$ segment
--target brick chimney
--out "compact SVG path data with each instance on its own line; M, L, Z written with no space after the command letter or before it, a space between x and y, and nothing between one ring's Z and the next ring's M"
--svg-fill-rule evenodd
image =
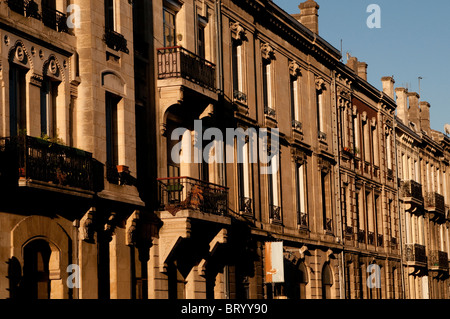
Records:
M409 101L409 108L408 112L409 116L409 121L413 122L415 124L419 131L420 131L420 118L419 99L420 97L418 93L414 92L409 92L407 94Z
M397 117L406 125L408 125L408 120L409 116L408 116L407 95L407 89L403 88L396 88L395 91L397 98L396 102L397 104Z
M359 63L357 58L355 57L350 56L347 60L347 61L346 65L350 68L356 73L358 73L358 63Z
M382 77L381 82L382 80L383 91L385 94L394 100L394 86L395 82L393 78L394 77Z
M419 103L420 107L420 125L423 131L424 130L430 136L431 136L430 117L430 104L427 102L424 101Z
M367 81L367 70L368 64L364 62L358 62L358 66L357 71L358 76Z
M297 16L297 20L306 27L313 32L317 34L319 33L318 16L318 11L320 7L314 0L307 0L307 1L300 4L299 6L300 10L300 14Z

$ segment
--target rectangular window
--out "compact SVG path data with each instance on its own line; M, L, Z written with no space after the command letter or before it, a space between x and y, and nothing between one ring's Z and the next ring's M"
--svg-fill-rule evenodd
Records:
M272 71L271 64L269 63L265 63L264 61L263 66L263 86L264 104L265 108L273 109L272 100Z
M233 82L234 98L242 102L246 102L246 96L244 95L243 80L243 44L233 39L232 50L232 62Z
M270 217L274 220L281 221L281 216L280 199L279 192L278 167L278 156L273 156L273 157L270 163L272 169L271 173L267 175L268 177L268 186L269 204L269 208L271 216Z
M386 151L387 163L388 169L392 170L392 147L391 136L389 133L387 136L386 147Z
M382 235L383 233L383 223L381 205L380 195L375 195L375 204L374 206L375 212L374 216L375 214L376 234L378 235Z
M43 83L41 89L41 135L46 135L51 138L56 138L57 136L56 109L59 83L47 79Z
M360 131L358 115L356 115L353 120L354 142L355 154L357 157L361 157L360 138Z
M363 122L363 130L364 154L364 158L365 162L370 162L371 158L371 154L370 149L371 149L370 140L371 142L370 133L369 124L368 120Z
M198 48L198 54L201 58L205 59L206 54L205 35L205 26L201 24L199 24L198 27L198 38L197 42Z
M324 118L323 119L324 114L323 105L323 95L322 91L320 91L316 90L316 98L317 108L318 124L318 128L320 133L325 133Z
M374 165L379 167L379 149L378 136L378 129L376 126L372 131L373 150L373 161Z
M250 174L249 151L249 143L245 143L242 147L241 151L242 153L242 158L238 158L238 165L237 163L238 171L239 195L240 212L252 213L252 208L250 182Z
M115 0L104 0L105 8L105 29L108 30L116 31L115 16Z
M296 123L300 123L300 117L299 96L299 87L298 78L291 77L290 81L290 85L291 105L291 111L293 123L293 126L296 127Z
M10 90L9 89L10 96L10 136L16 136L20 133L24 133L27 127L26 118L26 81L25 77L27 72L26 70L14 65L11 62L9 74Z
M331 178L330 173L321 172L322 194L322 209L323 215L324 229L329 232L332 232L333 228L332 227L332 211L331 202L332 204L331 197Z
M296 167L297 201L297 211L299 219L299 224L302 226L307 226L307 196L306 181L305 164L297 164Z
M167 8L164 8L163 11L164 36L164 47L171 47L176 46L176 28L175 19L176 13Z
M106 132L107 162L112 165L118 165L118 133L117 110L118 102L119 104L121 98L111 93L106 92Z

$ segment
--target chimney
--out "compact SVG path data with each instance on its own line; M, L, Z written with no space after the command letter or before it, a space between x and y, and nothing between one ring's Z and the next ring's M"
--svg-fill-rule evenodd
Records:
M394 86L395 82L393 78L394 77L382 77L381 82L382 80L383 92L392 99L394 100Z
M424 130L430 136L431 136L430 117L430 105L429 103L424 101L419 103L420 107L420 125L423 131Z
M396 88L395 91L397 98L396 102L397 104L397 117L406 125L408 125L408 117L407 96L407 89L403 88Z
M420 131L420 118L419 99L420 97L418 93L414 92L411 92L407 94L409 101L409 108L408 112L409 116L409 120L415 124L418 129L419 133Z
M367 70L368 64L364 62L358 62L358 66L357 71L358 76L367 81Z
M307 1L300 4L299 6L300 10L300 14L297 17L298 21L306 27L313 32L317 34L319 33L318 18L318 11L320 7L314 0L307 0Z
M350 57L347 59L347 63L346 65L350 68L356 73L358 73L358 59L355 57Z

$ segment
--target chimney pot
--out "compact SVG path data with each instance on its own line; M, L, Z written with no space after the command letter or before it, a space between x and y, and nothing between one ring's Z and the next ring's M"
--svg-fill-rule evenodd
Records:
M420 132L420 116L419 101L420 95L415 92L411 92L407 94L409 101L409 107L408 111L409 115L409 120L415 124L419 129Z
M427 134L431 136L430 117L430 104L427 102L423 101L419 103L420 107L420 125L422 129L423 130L427 132Z
M314 0L306 0L308 1L302 3L299 5L300 13L297 17L298 21L306 27L313 32L317 34L319 33L318 18L318 11L320 7Z
M394 88L395 80L392 78L394 77L382 77L381 82L382 80L383 92L392 99L394 100Z
M403 88L396 88L395 91L397 98L396 102L397 104L397 117L406 125L408 125L408 117L407 96L407 89Z

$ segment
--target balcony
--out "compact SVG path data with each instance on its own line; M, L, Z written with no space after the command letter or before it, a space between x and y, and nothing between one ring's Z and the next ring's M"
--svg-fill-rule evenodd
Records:
M241 213L246 215L253 216L252 205L252 199L250 198L244 197L240 197L239 200L239 209Z
M125 185L132 186L137 186L137 179L131 175L131 174L127 166L121 165L113 165L109 163L106 163L106 177L108 182L112 184L123 186Z
M6 0L6 2L11 11L13 11L22 15L24 15L25 11L25 7L28 1L24 0Z
M382 234L378 234L377 237L377 245L378 247L382 247L384 243L384 238Z
M324 230L328 233L332 233L333 231L333 222L332 224L333 220L330 218L326 218L324 225Z
M265 115L271 117L271 118L275 118L276 116L276 110L270 107L265 106L264 111Z
M123 35L112 30L106 28L105 32L104 37L103 39L107 46L112 49L116 51L121 51L129 55L129 51L127 41Z
M269 214L270 222L273 223L280 223L282 222L281 217L281 207L274 205L270 204L269 207Z
M428 266L430 270L441 271L446 271L449 269L449 265L448 254L445 252L434 250L435 251L430 251L428 261Z
M412 266L425 267L427 263L427 260L425 246L417 244L405 244L404 248L405 248L404 257L407 264L407 265Z
M425 209L429 211L429 212L433 212L437 218L445 218L445 201L443 196L437 193L433 192L427 192L425 200Z
M182 78L215 92L216 88L215 82L216 78L216 65L189 51L180 46L173 47L161 48L157 50L158 68L158 79Z
M297 212L297 223L299 228L302 229L308 229L308 217L307 213L299 212Z
M247 95L244 93L237 90L234 90L233 96L234 100L235 101L247 104Z
M16 137L0 138L0 175L6 185L19 182L19 186L29 186L49 188L57 188L65 190L97 192L103 190L103 165L93 159L92 154L81 150L47 141L43 139L27 136L20 136Z
M214 184L188 177L175 177L171 178L161 178L157 179L159 187L159 193L160 209L168 212L175 216L180 210L190 210L197 211L208 214L224 216L228 214L228 188L226 187Z
M357 241L360 243L366 243L366 234L365 230L363 230L359 229L357 233Z
M375 233L370 231L368 231L368 244L373 245L375 245Z
M54 8L43 6L42 9L42 20L45 26L49 27L50 28L59 32L68 32L67 17L68 16L64 13L54 9Z
M424 197L423 199L422 190L422 185L412 180L408 180L410 181L401 181L400 186L400 195L406 203L407 202L415 202L419 204L423 203Z

